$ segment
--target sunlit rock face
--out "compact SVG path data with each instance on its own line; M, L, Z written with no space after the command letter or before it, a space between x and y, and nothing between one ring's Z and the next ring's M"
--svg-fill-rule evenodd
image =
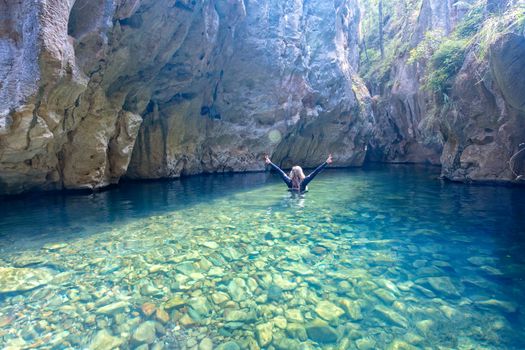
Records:
M525 175L525 154L515 158L513 165L515 173L510 170L509 159L520 149L519 144L525 142L524 82L523 75L525 68L525 38L523 34L504 34L491 45L487 55L482 58L476 50L478 46L474 44L469 47L462 68L455 77L451 88L446 94L434 93L423 87L431 63L423 59L413 62L409 61L410 49L393 61L387 83L382 85L367 82L373 95L375 122L367 158L372 161L389 162L407 162L441 164L443 177L460 182L512 181L520 174ZM465 14L448 1L436 0L423 0L417 14L417 19L405 34L409 48L413 48L423 41L427 32L436 31L445 36L451 35L455 27ZM485 11L501 10L506 8L508 1L488 1Z
M35 189L96 188L117 182L125 174L133 178L155 178L209 172L263 170L262 154L269 153L275 161L287 166L297 163L312 167L332 152L339 166L361 165L370 133L371 116L367 91L354 72L357 65L357 30L359 14L354 0L336 2L316 1L246 1L80 0L24 1L0 3L0 75L2 83L0 93L0 193L17 193Z
M456 79L452 91L452 108L444 116L443 131L446 141L441 160L443 165L442 174L447 178L458 181L503 181L514 180L518 174L525 174L525 157L517 157L512 165L516 175L512 172L509 163L510 157L519 150L519 144L525 142L525 81L522 76L525 69L525 37L517 34L506 34L499 38L491 47L488 57L482 61L475 60L474 53L470 53Z
M0 107L0 193L17 193L33 189L92 188L103 186L115 182L125 173L141 120L136 110L128 110L124 104L126 96L110 91L111 85L125 73L120 58L112 54L111 44L118 39L118 27L114 27L115 19L132 11L133 6L127 4L117 5L108 0L90 1L86 0L70 1L55 0L37 1L0 2L0 74L1 78Z
M171 35L154 40L179 43L172 54L166 57L155 76L147 74L148 103L127 176L135 178L171 177L204 172L263 170L262 155L269 153L275 162L287 167L297 163L306 166L316 166L332 151L339 166L362 165L371 122L367 90L355 75L357 64L357 30L359 15L354 1L340 1L335 4L330 1L253 1L206 1L180 7L179 11L186 22ZM136 14L132 19L147 26L156 19L161 28L172 26L170 17L164 18L158 14L165 12L165 5L156 5ZM130 40L144 41L144 28L125 28L133 33Z
M439 121L434 117L437 106L431 92L425 91L422 86L424 82L426 66L430 63L422 61L415 63L409 63L410 50L406 50L404 54L396 58L390 68L388 83L380 90L371 81L370 88L374 97L374 110L376 119L368 159L372 161L400 163L422 163L439 164L443 145L443 141L439 128ZM439 31L445 35L449 35L457 20L458 13L454 11L451 2L440 0L423 0L415 23L405 30L403 37L409 48L414 48L425 38L425 34L429 31ZM399 30L399 28L385 28L389 30ZM402 1L397 6L402 7Z

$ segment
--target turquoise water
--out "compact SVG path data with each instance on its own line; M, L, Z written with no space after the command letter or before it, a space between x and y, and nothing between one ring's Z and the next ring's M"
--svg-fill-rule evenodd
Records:
M437 181L438 169L410 166L376 166L363 169L323 171L310 185L310 192L302 197L292 197L276 174L201 176L170 182L126 183L116 189L92 195L56 195L3 199L0 205L0 348L16 349L34 348L47 349L368 349L525 349L525 320L522 305L525 295L525 190L521 188L459 185Z

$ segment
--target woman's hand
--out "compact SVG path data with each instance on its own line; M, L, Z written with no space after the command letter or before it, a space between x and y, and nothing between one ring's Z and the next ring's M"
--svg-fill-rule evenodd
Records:
M331 164L333 162L332 158L332 154L329 154L329 155L326 161L327 164Z
M271 161L268 155L265 155L265 164L268 165L272 162Z

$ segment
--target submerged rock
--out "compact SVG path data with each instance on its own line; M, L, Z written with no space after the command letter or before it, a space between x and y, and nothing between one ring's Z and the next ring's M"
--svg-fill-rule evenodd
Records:
M15 257L11 262L14 267L27 267L31 265L36 265L41 264L46 262L46 260L41 256L37 256L25 254L21 254L21 255Z
M213 348L213 342L210 338L206 337L200 341L198 348L198 350L212 350Z
M296 274L305 276L307 275L311 275L315 272L314 271L308 267L302 264L289 264L281 266L282 269L296 273Z
M97 309L96 312L98 314L104 314L108 315L116 313L121 311L130 306L130 303L126 301L119 301L114 303L103 306Z
M298 339L301 341L306 341L308 337L306 330L306 329L302 324L296 323L288 323L286 327L286 333L289 337Z
M274 340L272 344L279 350L302 350L301 345L299 341L295 339L285 338L287 337L284 337Z
M395 295L392 293L384 289L376 289L375 291L374 289L374 294L380 298L380 299L386 303L392 303L397 299Z
M221 304L229 300L230 300L230 298L228 294L220 292L215 292L217 293L213 293L211 296L212 301L216 304Z
M241 349L238 343L234 341L229 341L224 343L223 343L218 346L217 346L216 350L241 350Z
M228 290L231 297L234 301L241 301L247 298L247 287L246 283L243 279L239 278L235 278L229 283L228 288Z
M144 315L148 317L152 315L155 311L156 309L156 305L152 303L148 302L146 303L145 303L141 306L141 310Z
M487 300L479 301L475 303L478 307L486 309L491 309L491 308L499 310L508 313L513 313L517 311L518 307L516 304L511 302L498 300L496 299L489 299Z
M315 311L320 317L328 321L331 321L337 319L342 315L344 314L344 310L340 308L332 303L327 301L322 301L316 306Z
M387 349L390 350L419 350L419 347L414 346L402 340L396 339L390 344L389 345Z
M283 292L282 288L277 285L272 283L269 287L267 293L268 302L269 301L277 301L281 300Z
M456 288L449 277L427 277L426 280L432 289L437 292L444 294L450 297L459 297L460 295L459 291Z
M297 283L290 281L279 274L275 274L274 276L273 274L273 283L282 290L289 291L294 289L297 287Z
M304 319L301 310L297 309L289 309L285 310L285 316L288 321L292 322L303 323L304 321Z
M314 320L306 326L306 331L309 338L314 341L318 343L333 343L337 342L338 334L335 329L329 326L326 322L319 320Z
M160 322L164 324L168 322L169 322L170 318L169 314L163 309L156 309L155 314L155 319Z
M361 338L357 339L355 343L357 348L360 350L369 350L376 349L376 341L371 338L367 337L365 338Z
M285 329L287 325L287 320L285 317L281 316L278 316L272 319L272 323L278 328L283 329Z
M112 335L107 329L103 329L96 333L88 348L90 350L111 350L119 347L124 343L124 339L119 338Z
M187 262L183 262L176 266L175 269L183 274L188 275L198 272L196 267L193 262L185 261Z
M327 250L325 247L318 245L317 245L313 247L312 248L311 250L313 254L320 255L324 254L328 251Z
M448 319L452 319L457 313L457 310L447 305L441 305L439 308Z
M43 269L22 268L0 267L0 293L17 292L26 291L45 285L53 279L52 273L47 270Z
M408 326L408 321L402 316L393 310L381 305L376 305L374 309L379 315L380 316L387 321L391 322L398 326L405 328L409 327Z
M196 322L190 315L186 314L184 314L179 320L180 324L184 326L190 326L195 324Z
M43 246L42 249L50 251L56 251L64 248L68 246L68 244L66 243L48 243Z
M417 330L418 329L419 329L423 335L428 336L429 334L430 329L434 326L434 321L430 320L423 320L416 323Z
M208 270L208 275L211 276L220 276L224 275L224 269L220 267L211 267L209 271Z
M204 317L207 316L210 311L210 309L206 297L195 297L191 299L190 299L188 303L189 306L198 313L200 317Z
M164 308L167 310L171 310L169 309L181 307L187 304L188 301L184 299L179 295L176 295L170 299L165 303Z
M353 301L346 299L342 299L340 302L341 305L345 310L347 314L351 319L355 321L360 320L363 318L361 311L361 307L359 302L357 301Z
M140 343L152 344L155 341L156 337L156 331L155 322L151 321L146 321L138 326L133 333L132 339L137 342Z
M216 242L211 241L208 241L200 243L202 246L212 249L216 249L220 247L219 246Z
M226 309L224 316L225 320L231 322L241 321L244 322L248 321L252 321L256 319L256 316L254 312L250 312L242 310L238 310Z
M260 324L256 326L255 334L258 342L261 347L264 347L268 345L272 341L273 333L272 335L273 329L273 325L270 321L266 323Z

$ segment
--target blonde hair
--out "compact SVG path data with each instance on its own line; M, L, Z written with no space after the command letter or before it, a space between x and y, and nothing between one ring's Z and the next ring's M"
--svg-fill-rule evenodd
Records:
M297 189L301 188L300 187L301 182L303 181L306 176L304 174L303 169L299 166L293 166L290 172L289 177L291 178L292 182L292 188Z

